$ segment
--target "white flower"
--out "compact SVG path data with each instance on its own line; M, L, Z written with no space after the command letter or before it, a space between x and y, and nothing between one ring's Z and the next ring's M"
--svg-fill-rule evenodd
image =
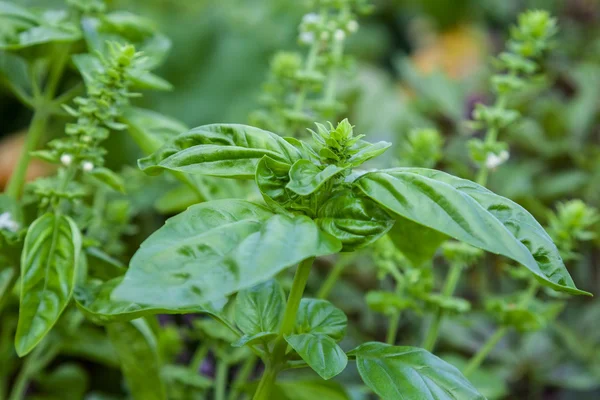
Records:
M305 31L303 32L301 32L299 38L300 42L304 43L305 44L310 44L314 42L315 38L315 36L313 32Z
M0 215L0 229L3 229L15 232L19 229L19 224L15 221L12 218L11 214L9 212L5 212L1 214Z
M353 33L357 31L358 31L359 25L357 21L355 20L351 20L348 22L346 27L349 32Z
M334 35L334 39L339 42L343 41L345 39L346 35L344 31L340 29L339 29L335 31Z
M60 162L65 166L68 166L72 164L73 158L70 154L65 154L62 154L60 158Z
M307 24L315 24L319 22L320 20L320 18L318 14L314 13L309 13L305 15L304 16L302 20L302 21Z
M485 166L489 169L495 169L509 159L509 152L505 150L503 150L497 155L493 153L489 152L485 161Z
M87 172L89 172L93 170L94 168L94 166L92 162L88 161L83 161L81 165L82 165L82 169Z

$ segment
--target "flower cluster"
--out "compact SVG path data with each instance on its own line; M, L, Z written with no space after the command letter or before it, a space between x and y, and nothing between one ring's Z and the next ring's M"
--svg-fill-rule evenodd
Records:
M551 46L551 40L557 31L556 21L547 11L528 11L520 15L518 25L511 30L511 36L507 46L507 51L501 53L493 62L500 72L491 78L491 85L497 96L495 104L491 105L477 104L473 114L473 129L486 129L488 134L485 140L473 139L469 142L469 148L472 160L478 165L484 166L488 169L494 169L507 160L508 156L507 144L497 141L497 136L500 131L518 120L520 116L519 112L508 107L507 103L511 96L517 93L535 80L540 71L539 60Z
M580 200L572 200L570 201L558 204L556 212L549 215L548 232L559 249L563 258L567 260L579 258L576 252L578 242L593 240L598 237L597 232L598 228L597 224L600 220L600 215L596 209L587 205Z
M360 135L354 136L353 131L353 127L346 118L335 127L330 123L328 128L321 124L316 124L317 128L317 132L310 130L312 134L315 144L315 150L321 158L321 162L327 165L331 164L339 166L345 166L353 155L360 151L360 146L356 146L365 135Z
M402 166L406 166L428 168L433 168L442 157L442 149L444 142L442 135L437 130L426 128L424 129L415 129L410 131L401 145L399 149L399 161Z
M350 64L350 60L344 56L344 47L347 37L358 30L359 25L356 19L357 14L369 10L369 4L363 0L320 0L313 3L313 11L305 15L300 23L298 40L301 45L308 47L308 53L306 57L296 52L281 52L275 55L271 63L270 75L263 88L264 92L261 98L263 109L253 113L250 118L252 124L285 135L297 136L314 121L322 121L334 119L344 110L344 105L336 99L338 73Z
M70 197L74 190L62 190L63 185L54 183L53 179L64 180L70 180L74 174L66 174L65 170L78 169L84 172L90 172L103 165L105 150L98 145L107 138L111 130L124 130L126 126L118 121L124 109L129 103L129 98L138 95L129 91L132 80L130 72L140 57L133 46L110 43L107 56L98 55L101 67L91 75L91 79L87 84L87 96L74 99L77 109L64 105L64 109L71 115L76 118L76 122L67 124L65 130L66 136L51 141L48 145L48 149L34 152L33 155L44 160L60 165L63 169L56 178L43 179L34 183L34 192L42 197ZM70 195L61 196L62 192L70 192Z

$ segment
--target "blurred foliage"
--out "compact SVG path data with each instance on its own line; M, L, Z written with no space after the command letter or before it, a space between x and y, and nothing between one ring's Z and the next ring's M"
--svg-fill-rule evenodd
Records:
M510 150L510 159L490 175L488 188L523 205L547 227L581 289L600 294L600 225L597 211L600 206L600 6L597 0L418 0L377 0L372 13L360 19L361 32L348 39L347 52L356 58L354 78L340 81L342 94L348 101L348 118L372 140L390 140L397 147L381 158L382 163L438 168L472 180L477 167L470 161L467 142L483 133L470 131L463 121L471 118L476 103L492 104L494 96L489 89L489 57L501 53L510 26L522 10L535 7L551 11L558 19L559 31L549 60L542 66L548 82L518 91L510 105L524 117L506 128L502 138ZM596 299L554 299L549 292L540 296L553 300L525 308L506 308L506 300L522 284L505 276L501 260L485 256L485 266L468 269L455 297L436 297L433 291L447 269L438 267L456 262L470 265L482 255L447 242L431 268L410 269L402 255L380 240L372 252L362 252L348 261L342 278L331 291L330 299L356 322L346 341L349 347L368 338L383 339L387 316L402 310L397 336L405 343L417 343L423 330L418 316L434 308L445 308L454 314L443 322L439 348L446 360L461 368L492 333L497 320L528 333L507 335L471 379L488 399L600 399L600 302ZM247 122L249 113L258 108L262 85L267 81L271 59L277 51L298 52L298 25L307 9L303 1L259 0L110 0L109 9L129 9L147 17L174 43L163 65L154 72L173 85L172 91L145 93L135 104L160 112L190 126L218 122ZM153 212L175 213L194 201L190 193L166 178L149 179L134 169L126 169L127 203L120 194L109 194L117 200L105 222L128 236L126 241L95 237L118 253L129 254L162 220ZM117 397L121 387L112 350L98 328L84 325L91 342L83 344L73 339L61 352L63 362L38 374L34 386L52 398L64 398L55 389L69 383L71 399L103 388ZM206 338L208 320L175 321L186 328L178 335L169 329L163 338L163 356L171 361L191 358L190 349L199 339L225 343L224 337ZM26 127L29 114L0 82L1 137ZM13 315L6 313L0 325L0 375L13 379L19 365L8 337L16 324ZM133 164L139 152L124 135L108 139L107 166ZM207 384L175 368L165 372L168 379L203 394ZM405 274L407 297L390 294L391 282L398 267ZM50 7L63 5L62 0L19 0L21 5ZM338 380L349 388L358 381L356 371L348 370ZM230 188L215 183L214 197L226 196ZM462 298L473 301L473 310L467 315ZM355 399L369 398L358 389L351 389ZM411 298L411 289L427 293L426 297ZM137 219L139 230L130 229L129 218ZM87 394L88 399L121 398ZM0 286L12 278L0 273ZM48 139L60 129L50 125ZM66 327L57 334L69 338ZM172 396L184 398L185 389ZM317 289L321 282L315 281L310 288ZM280 62L296 62L292 56ZM491 294L503 295L502 302Z

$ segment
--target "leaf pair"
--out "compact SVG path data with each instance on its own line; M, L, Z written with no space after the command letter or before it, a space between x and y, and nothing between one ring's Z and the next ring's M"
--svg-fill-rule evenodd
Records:
M301 300L297 315L296 325L292 334L283 336L285 340L308 365L324 379L329 379L340 373L345 367L347 363L347 356L337 344L345 335L347 319L344 313L326 300L306 299ZM236 309L235 318L236 323L244 335L234 346L240 346L250 344L262 344L266 347L279 333L279 329L284 317L285 301L285 296L282 288L274 279L241 291L237 295L235 305Z

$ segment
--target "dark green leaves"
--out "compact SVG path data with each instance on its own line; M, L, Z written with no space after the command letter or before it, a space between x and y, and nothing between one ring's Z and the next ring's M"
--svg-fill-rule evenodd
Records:
M150 156L139 160L140 168L150 174L156 174L165 169L207 175L237 178L254 178L257 164L264 156L268 156L277 161L292 164L301 157L298 150L282 138L273 133L249 126L230 124L217 124L198 127L176 137Z
M299 307L294 334L285 336L285 341L306 361L308 365L324 379L329 379L342 372L347 363L347 357L343 351L337 344L344 336L347 323L347 317L341 310L335 307L329 301L313 299L302 299Z
M359 372L364 382L379 396L385 400L411 399L434 400L470 400L485 399L477 391L456 368L423 349L407 346L393 346L376 342L368 342L351 351L348 355L355 356Z
M39 343L56 322L67 305L72 295L76 280L81 248L81 234L75 223L69 217L48 213L36 220L29 228L25 241L21 259L21 293L18 325L15 340L16 351L21 356L26 355Z
M587 294L576 288L561 259L557 249L550 238L536 220L524 208L509 200L497 195L475 183L455 177L439 171L415 168L397 168L364 174L354 183L368 196L391 211L411 221L429 228L488 251L508 257L524 265L544 284L557 290L575 294Z
M107 332L118 354L124 376L132 396L136 400L166 400L165 388L161 379L159 359L156 340L152 331L146 322L142 318L128 322L120 322L107 325Z
M337 193L322 205L318 212L316 221L321 229L339 239L344 245L343 251L352 251L370 244L386 233L394 224L394 219L376 203L370 199L347 190L343 190Z
M170 308L186 307L218 299L271 278L278 272L307 258L335 253L342 247L339 241L320 231L313 221L304 216L289 217L273 214L264 207L240 200L224 200L199 204L168 220L166 224L147 239L134 256L124 280L114 293L113 298Z
M269 280L269 281L241 291L236 295L235 310L235 321L238 327L245 335L240 339L241 344L245 344L256 338L261 338L272 337L276 335L282 320L286 303L284 291L276 280Z

